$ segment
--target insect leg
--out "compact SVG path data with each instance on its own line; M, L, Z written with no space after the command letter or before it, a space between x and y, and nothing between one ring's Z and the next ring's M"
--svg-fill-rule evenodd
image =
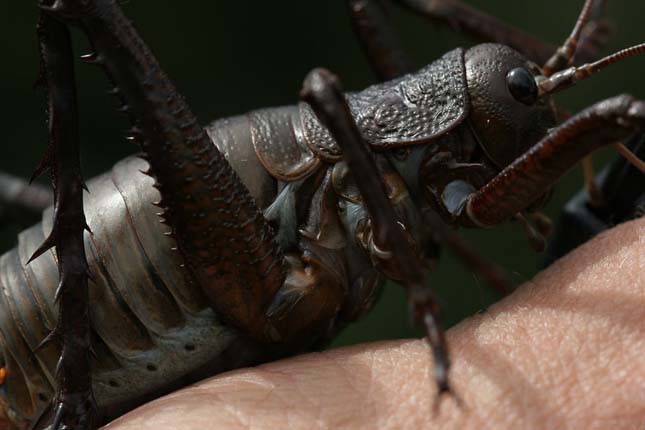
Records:
M304 84L301 97L310 104L318 116L342 147L345 158L363 198L373 224L375 243L379 248L391 251L392 255L405 278L402 283L406 291L414 323L425 328L434 357L434 377L440 394L451 392L448 380L449 359L446 342L439 318L440 310L433 292L425 286L424 268L421 262L399 224L394 210L387 197L385 186L378 175L376 165L360 135L341 90L338 78L325 69L316 69L309 74Z
M629 95L620 95L595 104L572 117L554 130L534 146L504 169L494 178L478 191L467 191L465 187L461 187L464 191L463 201L454 214L463 225L488 226L497 224L512 217L526 208L546 192L559 178L584 157L601 147L626 138L633 132L645 129L645 102L635 100Z
M373 70L379 79L383 81L390 80L414 70L412 61L403 48L397 33L391 25L385 7L382 0L347 0L354 30Z
M37 222L42 214L42 211L53 203L53 196L51 190L43 186L36 184L30 184L25 180L6 173L0 172L0 226L7 223L17 222L24 226Z
M458 0L392 0L402 6L437 23L446 24L456 30L461 31L477 39L489 42L494 42L510 46L539 64L544 64L556 50L556 46L547 43L515 27ZM603 39L595 36L596 33L606 33L607 27L601 21L595 20L585 33L584 43L580 45L577 54L577 59L583 62L596 57L599 48L599 44ZM594 8L594 13L600 13L605 0L596 0L598 7Z
M57 0L50 6L40 4L51 16L83 29L95 52L83 59L101 66L115 86L115 92L124 104L122 110L128 113L133 124L132 139L139 143L150 166L148 174L154 177L162 198L157 204L162 210L163 219L170 227L191 278L197 281L220 316L247 333L262 338L267 324L265 310L283 283L285 272L282 251L274 239L274 232L257 207L253 198L238 176L207 135L188 105L115 0Z
M59 342L62 348L55 375L57 385L52 408L43 415L36 428L47 428L57 430L65 428L94 429L95 408L92 390L90 367L90 331L87 263L84 246L84 232L87 228L83 207L83 195L84 185L80 169L79 145L75 81L71 40L66 25L42 13L38 26L38 30L43 82L47 87L48 97L50 143L47 154L38 171L51 170L54 188L54 219L52 231L30 260L35 259L51 248L55 247L60 278L56 294L59 305L59 314L55 328L41 345L49 341Z

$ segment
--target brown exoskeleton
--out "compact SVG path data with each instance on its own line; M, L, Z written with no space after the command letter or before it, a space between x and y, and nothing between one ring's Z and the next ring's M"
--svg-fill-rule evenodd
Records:
M44 10L40 25L43 79L50 92L50 128L53 145L43 165L56 173L55 219L47 212L43 223L23 233L19 246L0 260L2 286L0 332L6 378L3 388L6 415L18 425L35 418L35 428L93 427L92 390L104 419L199 376L264 358L302 350L326 338L367 310L385 276L406 284L416 321L426 326L434 351L439 389L448 390L448 359L433 297L420 284L422 260L435 258L436 239L447 237L439 222L474 227L494 225L537 205L560 175L588 153L645 125L645 104L624 96L599 103L558 127L549 94L616 58L577 69L565 69L593 3L588 0L571 39L543 69L508 46L488 44L452 51L420 71L341 97L326 72L314 74L307 84L306 104L263 110L213 123L204 131L114 0L62 0L40 2ZM126 159L107 174L89 183L84 209L92 234L83 236L86 220L80 205L82 191L77 158L74 83L66 25L81 26L96 52L84 59L104 67L133 122L132 139L140 143L146 161ZM364 41L383 77L405 72L387 28L378 24ZM92 328L87 314L86 249L91 277ZM62 275L59 290L54 281L57 262ZM90 342L97 355L90 375ZM366 156L360 140L365 140L374 153ZM147 167L153 179L137 173ZM373 179L377 168L385 185ZM54 297L61 303L57 320Z

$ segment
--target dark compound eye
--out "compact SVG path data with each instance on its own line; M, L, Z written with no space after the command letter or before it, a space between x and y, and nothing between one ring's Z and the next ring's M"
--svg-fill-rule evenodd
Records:
M510 92L515 99L523 104L531 106L538 100L538 87L532 74L526 69L521 67L510 70L507 75L507 85Z

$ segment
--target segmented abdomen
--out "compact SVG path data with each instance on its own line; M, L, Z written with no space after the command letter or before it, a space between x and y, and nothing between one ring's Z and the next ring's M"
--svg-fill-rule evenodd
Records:
M128 158L118 163L112 170L88 183L90 193L85 195L85 212L94 235L86 234L85 240L91 277L90 288L91 317L93 326L93 347L96 354L93 364L94 391L99 408L105 418L114 417L140 403L199 378L259 361L264 355L263 348L219 322L199 286L192 282L182 268L180 256L172 250L175 242L164 234L169 229L161 223L152 203L160 197L152 186L153 180L139 172L147 169L146 162L136 158ZM54 370L60 352L56 345L49 344L34 354L35 349L54 326L58 309L53 299L58 281L54 252L49 252L25 266L31 255L42 242L51 228L51 209L44 212L43 222L21 233L17 247L0 257L0 356L7 370L7 379L1 393L8 404L6 413L15 422L30 420L47 405L53 393Z

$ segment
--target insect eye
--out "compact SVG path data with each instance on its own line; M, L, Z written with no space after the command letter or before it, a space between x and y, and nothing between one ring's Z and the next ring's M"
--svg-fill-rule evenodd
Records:
M515 99L523 104L531 106L538 100L538 88L534 78L528 70L522 67L521 67L510 70L506 77L508 89Z

